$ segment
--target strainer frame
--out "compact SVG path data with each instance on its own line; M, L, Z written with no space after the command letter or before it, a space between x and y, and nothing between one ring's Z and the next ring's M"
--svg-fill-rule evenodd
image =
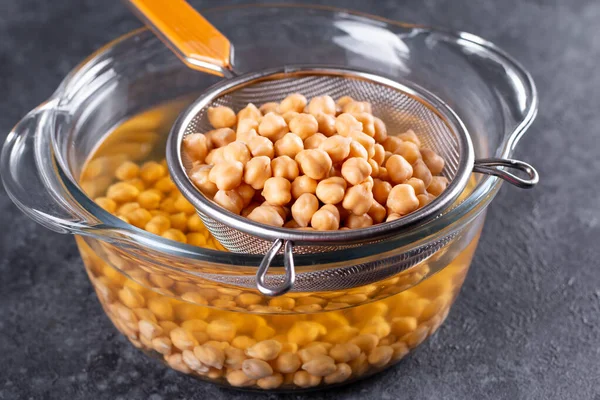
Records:
M172 178L181 192L199 212L206 216L249 235L271 241L291 241L296 245L329 245L337 243L350 244L380 240L396 234L398 230L417 225L437 217L457 199L466 186L474 165L474 150L468 130L453 110L441 99L429 91L413 83L390 79L368 71L335 66L310 64L288 66L249 73L221 81L210 87L177 118L170 132L166 148L166 158ZM181 152L181 145L187 127L197 114L219 97L231 92L260 81L296 77L304 75L325 75L370 81L399 91L422 104L439 117L455 135L460 156L454 177L449 183L443 196L439 196L427 205L400 219L359 229L332 231L307 231L266 225L253 221L224 209L204 196L195 186L187 175Z

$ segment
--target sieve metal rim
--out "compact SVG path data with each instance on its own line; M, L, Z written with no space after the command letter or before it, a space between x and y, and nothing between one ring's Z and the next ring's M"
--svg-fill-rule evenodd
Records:
M357 243L365 240L381 239L396 234L398 230L413 226L435 218L455 201L466 186L474 164L474 150L468 131L458 116L445 102L429 91L411 82L394 80L367 71L336 66L322 65L294 65L249 73L219 82L206 90L178 118L172 128L167 141L166 154L167 161L172 178L181 192L194 206L198 211L224 224L250 235L273 241L291 241L295 244L313 245L339 243ZM275 227L255 222L225 210L205 197L194 185L186 173L181 154L181 144L187 126L196 115L220 96L261 81L295 77L303 75L325 75L370 81L399 91L422 104L439 117L456 136L460 157L454 178L450 182L443 195L438 197L426 206L400 219L359 229L334 231L307 231Z

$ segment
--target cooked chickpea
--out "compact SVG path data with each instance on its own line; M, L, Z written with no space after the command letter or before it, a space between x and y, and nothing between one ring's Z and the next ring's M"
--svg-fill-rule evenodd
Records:
M330 357L326 355L315 355L313 358L303 364L301 368L309 373L314 376L323 377L332 373L335 372L336 368L334 360Z
M258 128L258 133L263 136L275 141L282 137L288 132L288 127L283 117L277 114L273 113L269 113L261 119Z
M215 202L232 213L239 214L243 208L244 204L244 201L238 192L234 190L219 190L215 195L213 199Z
M115 171L115 177L120 180L128 180L136 178L139 176L140 168L138 165L131 161L124 161Z
M350 343L341 343L335 345L331 348L328 355L338 362L345 363L353 360L357 358L360 354L361 350L356 344Z
M262 116L262 114L258 108L253 104L249 103L247 106L238 112L237 117L238 121L241 121L245 119L249 119L257 121L259 121Z
M256 381L250 378L241 370L233 370L229 371L226 375L227 382L231 385L235 387L245 387L255 385Z
M266 156L271 158L275 155L274 147L272 141L265 137L257 135L248 141L247 146L251 153L253 157Z
M316 115L321 112L327 114L332 115L336 115L336 105L334 100L329 96L319 96L311 99L308 105L308 112L313 115Z
M325 151L318 149L313 149L309 150L303 150L296 155L296 159L303 173L311 178L318 180L325 178L328 174L332 166L332 162L329 156Z
M421 147L421 143L418 137L412 129L409 129L408 131L397 136L401 139L406 142L410 142L414 143L417 147Z
M416 161L421 159L421 153L418 146L412 142L404 141L398 145L393 153L400 155L406 159L410 164L414 164Z
M343 112L346 113L361 113L363 112L368 113L372 113L372 111L371 104L367 102L353 101L346 104L342 107Z
M294 373L293 379L293 383L297 386L303 388L308 388L317 386L322 382L322 377L312 375L306 371L298 371Z
M347 135L343 135L351 138L359 143L364 147L367 152L367 158L374 156L374 149L375 141L373 138L362 132L357 130L352 130Z
M356 113L352 114L362 125L362 131L371 137L374 137L375 135L374 118L372 114L365 112Z
M306 97L299 93L295 93L288 96L282 100L279 106L279 110L282 114L290 111L294 111L298 113L302 113L307 104L307 100Z
M290 111L283 113L282 116L288 126L292 119L296 117L299 113L295 111Z
M251 379L258 379L263 378L269 376L273 374L273 370L271 366L266 362L262 360L254 359L248 359L242 362L242 371Z
M298 224L299 226L304 227L308 226L314 213L319 209L319 202L316 196L308 193L304 193L295 201L291 209L292 215L294 219Z
M318 123L316 119L313 115L301 113L294 117L289 123L289 127L290 131L298 136L303 140L304 140L318 132Z
M391 359L394 352L393 348L389 346L378 346L369 354L368 359L369 364L373 365L374 367L379 368L385 366Z
M275 363L275 367L279 372L287 374L296 372L301 366L301 361L297 354L289 352L284 352L279 355Z
M385 166L388 172L390 180L394 183L403 183L411 177L413 173L413 169L409 162L403 157L395 154L390 157L386 162Z
M273 177L281 177L291 181L295 180L299 176L299 172L298 165L293 159L285 155L276 158L271 161L271 168Z
M236 190L241 197L243 201L244 207L245 207L250 204L255 194L255 190L249 185L245 183L241 183L239 187Z
M318 149L323 142L327 139L327 137L321 133L316 133L304 140L304 148L307 149Z
M437 154L433 150L427 149L421 149L421 155L424 162L427 166L433 175L439 175L443 170L445 164L444 159Z
M218 163L222 161L224 161L223 155L224 147L220 147L215 149L211 150L205 159L205 163L213 165Z
M407 184L399 184L394 186L390 193L386 203L387 207L393 212L401 215L405 215L416 210L419 206L419 201L412 186Z
M279 113L280 111L279 107L279 103L275 102L269 102L262 104L259 108L260 112L264 115L265 115L270 112Z
M253 158L246 164L244 176L244 182L252 186L256 190L262 189L267 179L272 178L271 159L266 156L259 156Z
M380 165L383 165L385 160L385 150L381 144L377 142L374 146L374 153L372 157L372 159Z
M117 207L117 203L113 200L109 198L105 197L99 197L93 200L102 208L106 211L110 213L115 213ZM138 195L138 199L139 201L139 197Z
M137 200L141 207L148 210L153 210L158 208L162 199L162 194L159 190L155 189L150 189L142 192L138 195Z
M240 161L222 161L212 167L209 173L209 178L211 182L215 183L219 190L231 190L236 188L242 181L244 166Z
M346 182L343 178L339 177L332 177L323 180L318 183L316 187L316 195L323 203L328 204L335 204L339 203L344 199L346 188Z
M145 225L151 220L152 216L149 211L143 208L138 208L125 215L129 219L129 223L139 228L144 228Z
M264 184L264 188L262 194L267 202L271 205L277 206L281 206L285 205L291 201L291 185L290 181L282 177L273 177L266 180Z
M335 135L330 137L325 140L319 145L319 149L323 150L329 155L331 159L334 164L340 163L347 158L350 152L350 146L352 139L339 135Z
M238 161L245 165L251 158L250 151L244 142L234 141L225 146L223 152L223 160L233 162Z
M232 142L236 140L236 134L232 129L228 128L221 128L219 129L211 130L204 135L209 139L211 143L214 148L223 147Z
M257 136L258 136L257 129L258 131L258 121L251 119L245 119L238 122L236 130L236 140L241 141L248 144L250 140Z
M212 166L208 165L196 165L188 172L188 176L197 188L205 195L211 198L215 195L219 188L209 179L209 175L212 168Z
M373 194L367 183L363 183L352 187L347 190L343 200L342 205L345 209L352 212L353 214L360 215L366 214L371 206L373 199Z
M273 226L280 227L284 225L284 220L275 208L271 206L267 205L261 205L261 206L254 208L247 216L248 219L261 223Z
M352 369L348 364L344 363L340 363L336 365L336 370L332 373L324 377L325 384L332 384L344 382L346 380L350 377L352 373Z
M328 137L332 136L336 133L335 122L336 119L334 115L327 114L323 113L319 113L315 115L315 117L318 123L318 131Z
M208 120L213 127L217 129L222 128L230 128L236 124L237 119L236 115L232 109L228 107L222 106L216 107L209 107L207 111Z
M349 182L352 185L357 185L364 181L372 173L372 169L370 164L365 159L361 158L348 158L342 165L341 173L345 180Z
M276 359L281 351L283 347L281 343L275 340L270 339L259 342L250 347L246 349L245 353L250 357L266 361L270 361Z
M409 179L406 183L412 186L417 196L421 194L425 194L426 192L426 186L422 180L415 177Z
M335 230L339 229L340 220L340 216L338 211L336 207L332 205L326 205L314 213L311 219L311 225L314 229L319 230Z
M337 117L335 122L335 126L337 133L343 136L348 136L350 132L355 130L362 131L363 127L361 122L360 122L351 114L347 113L343 113Z
M349 158L354 157L363 158L368 161L368 153L364 146L362 145L358 142L354 140L353 139L350 143L350 150L348 156Z
M195 357L203 364L210 367L221 369L225 362L225 352L220 348L206 343L200 346L196 346L193 350Z
M275 389L282 385L284 380L283 375L279 373L275 373L275 374L257 380L256 384L261 388L266 390L270 390Z
M384 122L380 119L376 117L374 117L374 137L377 143L382 143L386 140L387 136L387 129Z
M367 214L360 215L350 214L345 221L345 227L352 229L356 229L368 227L373 225L373 221L371 217Z
M385 220L387 212L386 208L374 199L370 208L367 213L371 218L373 222L373 223L377 224L382 222Z
M389 174L387 170L387 168L380 166L377 178L378 178L383 181L389 181Z
M294 133L291 132L286 134L280 139L275 142L274 147L275 155L278 157L283 156L287 156L293 159L298 153L304 149L303 141L301 137Z
M244 208L241 213L242 216L244 217L248 217L248 216L253 210L261 205L260 203L256 202L252 202Z
M402 217L400 214L394 213L389 213L386 219L386 223L387 222L393 221Z
M427 191L432 195L437 197L438 196L445 190L448 184L448 180L446 177L440 176L433 176L431 182L427 188Z
M436 197L430 194L426 193L425 194L421 194L417 195L417 197L419 201L419 208L423 207L430 203L430 202Z
M292 197L295 199L299 198L302 194L306 193L310 193L312 194L316 193L317 181L305 175L301 175L294 179L292 183L291 189Z
M134 186L128 183L124 182L118 182L108 187L106 197L112 200L120 203L133 201L139 196L140 190Z
M350 96L345 95L345 96L340 97L336 102L336 104L341 110L346 104L356 101Z
M422 159L418 159L417 161L413 163L412 168L413 166L413 177L418 179L422 181L424 185L424 188L426 188L430 185L432 178L431 172L427 166ZM423 193L425 191L418 191L417 194Z

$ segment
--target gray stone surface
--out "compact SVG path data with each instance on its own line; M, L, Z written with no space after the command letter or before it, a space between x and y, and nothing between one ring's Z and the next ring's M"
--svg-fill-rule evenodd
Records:
M600 167L600 75L597 68L600 61L600 3L594 0L570 1L535 0L483 1L452 0L372 1L330 1L325 2L401 20L437 25L468 31L492 40L519 59L533 74L540 90L540 116L519 146L518 156L535 164L543 177L538 189L524 192L505 186L490 208L484 234L464 288L447 321L438 334L399 365L368 380L333 391L312 393L310 398L445 399L600 399ZM250 399L255 395L215 387L172 372L137 351L118 334L103 313L84 272L73 238L49 232L23 216L0 188L0 399ZM5 0L0 3L0 140L23 114L48 97L66 73L84 57L104 43L140 25L119 1ZM193 2L203 8L223 2ZM281 398L304 398L290 395Z

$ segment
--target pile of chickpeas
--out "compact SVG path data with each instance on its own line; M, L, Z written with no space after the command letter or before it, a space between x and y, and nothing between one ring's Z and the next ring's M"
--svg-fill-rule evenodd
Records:
M335 101L329 96L313 97L309 103L303 95L296 93L288 96L279 103L267 103L258 108L250 103L236 114L231 108L222 106L207 108L207 118L215 129L205 133L193 133L184 138L182 148L184 156L194 164L187 172L191 180L202 193L227 210L257 222L279 227L322 230L355 229L397 219L427 205L447 187L448 179L440 175L444 167L444 160L432 150L422 147L419 138L412 130L396 135L388 135L386 126L381 119L372 115L371 104L345 96Z

